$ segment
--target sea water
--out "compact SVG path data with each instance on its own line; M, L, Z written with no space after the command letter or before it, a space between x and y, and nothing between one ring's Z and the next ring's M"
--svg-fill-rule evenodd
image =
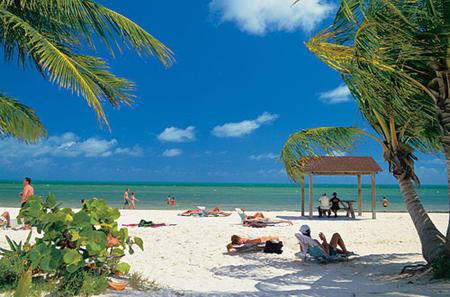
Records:
M248 210L280 210L298 211L300 207L300 188L294 184L230 184L144 183L102 182L71 182L42 182L34 183L35 194L45 197L49 192L54 193L59 201L66 207L80 207L80 199L87 199L95 197L104 199L112 205L119 208L123 207L123 194L126 188L130 188L130 193L135 192L138 199L135 206L140 209L189 209L198 206L205 206L211 208L217 206L226 210L232 210L237 207L244 208ZM406 211L398 185L376 185L376 207L378 211ZM418 189L419 196L428 211L448 211L447 185L436 186L424 185ZM315 208L318 204L317 200L323 192L330 196L334 192L338 192L338 197L344 200L357 200L357 185L315 184L313 194ZM21 181L0 181L0 212L2 207L19 207L20 203L19 193L22 189ZM362 185L363 210L371 210L371 190L370 185ZM176 202L175 206L166 205L166 199L168 195L175 197ZM383 208L381 204L383 195L387 197L390 203L387 208ZM308 209L309 203L309 195L308 188L305 188L305 208Z

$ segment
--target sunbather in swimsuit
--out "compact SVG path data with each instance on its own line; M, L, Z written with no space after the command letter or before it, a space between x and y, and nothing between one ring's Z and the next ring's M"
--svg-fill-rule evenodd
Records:
M217 207L213 208L212 210L208 211L208 214L216 215L220 215L227 216L231 215L231 213L225 212L221 210Z
M321 247L326 255L333 256L337 254L350 254L353 252L348 251L344 242L340 234L338 233L334 233L329 243L327 241L325 235L321 232L319 233L319 237L322 242L321 243L317 240L311 239L311 231L309 225L302 225L300 228L300 233L297 233L296 236L299 240L300 248L302 252L307 252L308 248L311 247L317 246Z
M292 222L288 220L271 218L265 217L263 213L261 212L257 212L253 215L246 215L246 220L250 222L267 222L282 223L286 223L290 225L294 224ZM245 211L246 210L241 208L241 209L244 213Z
M9 226L11 225L10 216L9 212L7 211L5 211L0 217L0 226L7 225L5 226Z
M232 251L234 246L238 245L251 244L257 244L264 243L268 241L279 241L279 237L277 236L265 236L254 238L249 238L241 237L237 235L233 235L231 238L231 243L227 245L227 249L229 253L230 252Z
M194 214L198 214L197 215L202 213L202 210L198 209L192 209L181 213L180 215L183 216L190 216Z

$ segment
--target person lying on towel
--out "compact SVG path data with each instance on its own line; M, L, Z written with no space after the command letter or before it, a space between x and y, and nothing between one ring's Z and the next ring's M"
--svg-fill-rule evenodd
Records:
M242 237L237 235L232 235L231 239L231 243L227 245L227 248L228 252L232 252L235 246L244 245L254 245L266 243L268 241L280 241L278 236L266 236L251 238Z

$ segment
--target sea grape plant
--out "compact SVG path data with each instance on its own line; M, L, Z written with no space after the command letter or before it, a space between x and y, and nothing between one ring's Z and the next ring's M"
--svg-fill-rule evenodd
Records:
M53 194L49 194L45 200L37 196L30 197L19 213L18 219L23 219L26 224L36 227L38 234L43 236L35 238L35 243L30 245L28 240L24 246L22 256L34 273L44 273L58 277L74 273L82 269L108 274L117 273L126 274L130 269L130 265L120 261L126 252L133 254L135 244L143 251L143 240L138 237L129 237L127 228L119 228L117 220L120 216L119 210L111 207L103 200L94 198L89 200L85 200L80 210L76 212L69 208L61 208Z

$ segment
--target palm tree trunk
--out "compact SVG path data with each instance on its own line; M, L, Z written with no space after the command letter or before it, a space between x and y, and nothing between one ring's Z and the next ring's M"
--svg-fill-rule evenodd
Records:
M420 239L422 247L422 255L428 263L432 263L449 252L449 248L446 245L446 238L435 226L429 217L418 196L412 181L410 178L397 177L406 206Z
M446 158L447 162L448 186L449 219L446 235L448 245L450 245L450 62L444 62L440 64L438 62L433 66L435 70L435 78L429 83L429 90L434 94L436 108L438 113L438 121L442 132L441 140Z
M436 98L436 106L438 110L438 119L441 129L442 136L441 138L447 162L448 186L449 214L449 220L446 235L447 241L450 246L450 69L447 67L442 67L445 69L440 71L436 71L436 88L433 90Z

